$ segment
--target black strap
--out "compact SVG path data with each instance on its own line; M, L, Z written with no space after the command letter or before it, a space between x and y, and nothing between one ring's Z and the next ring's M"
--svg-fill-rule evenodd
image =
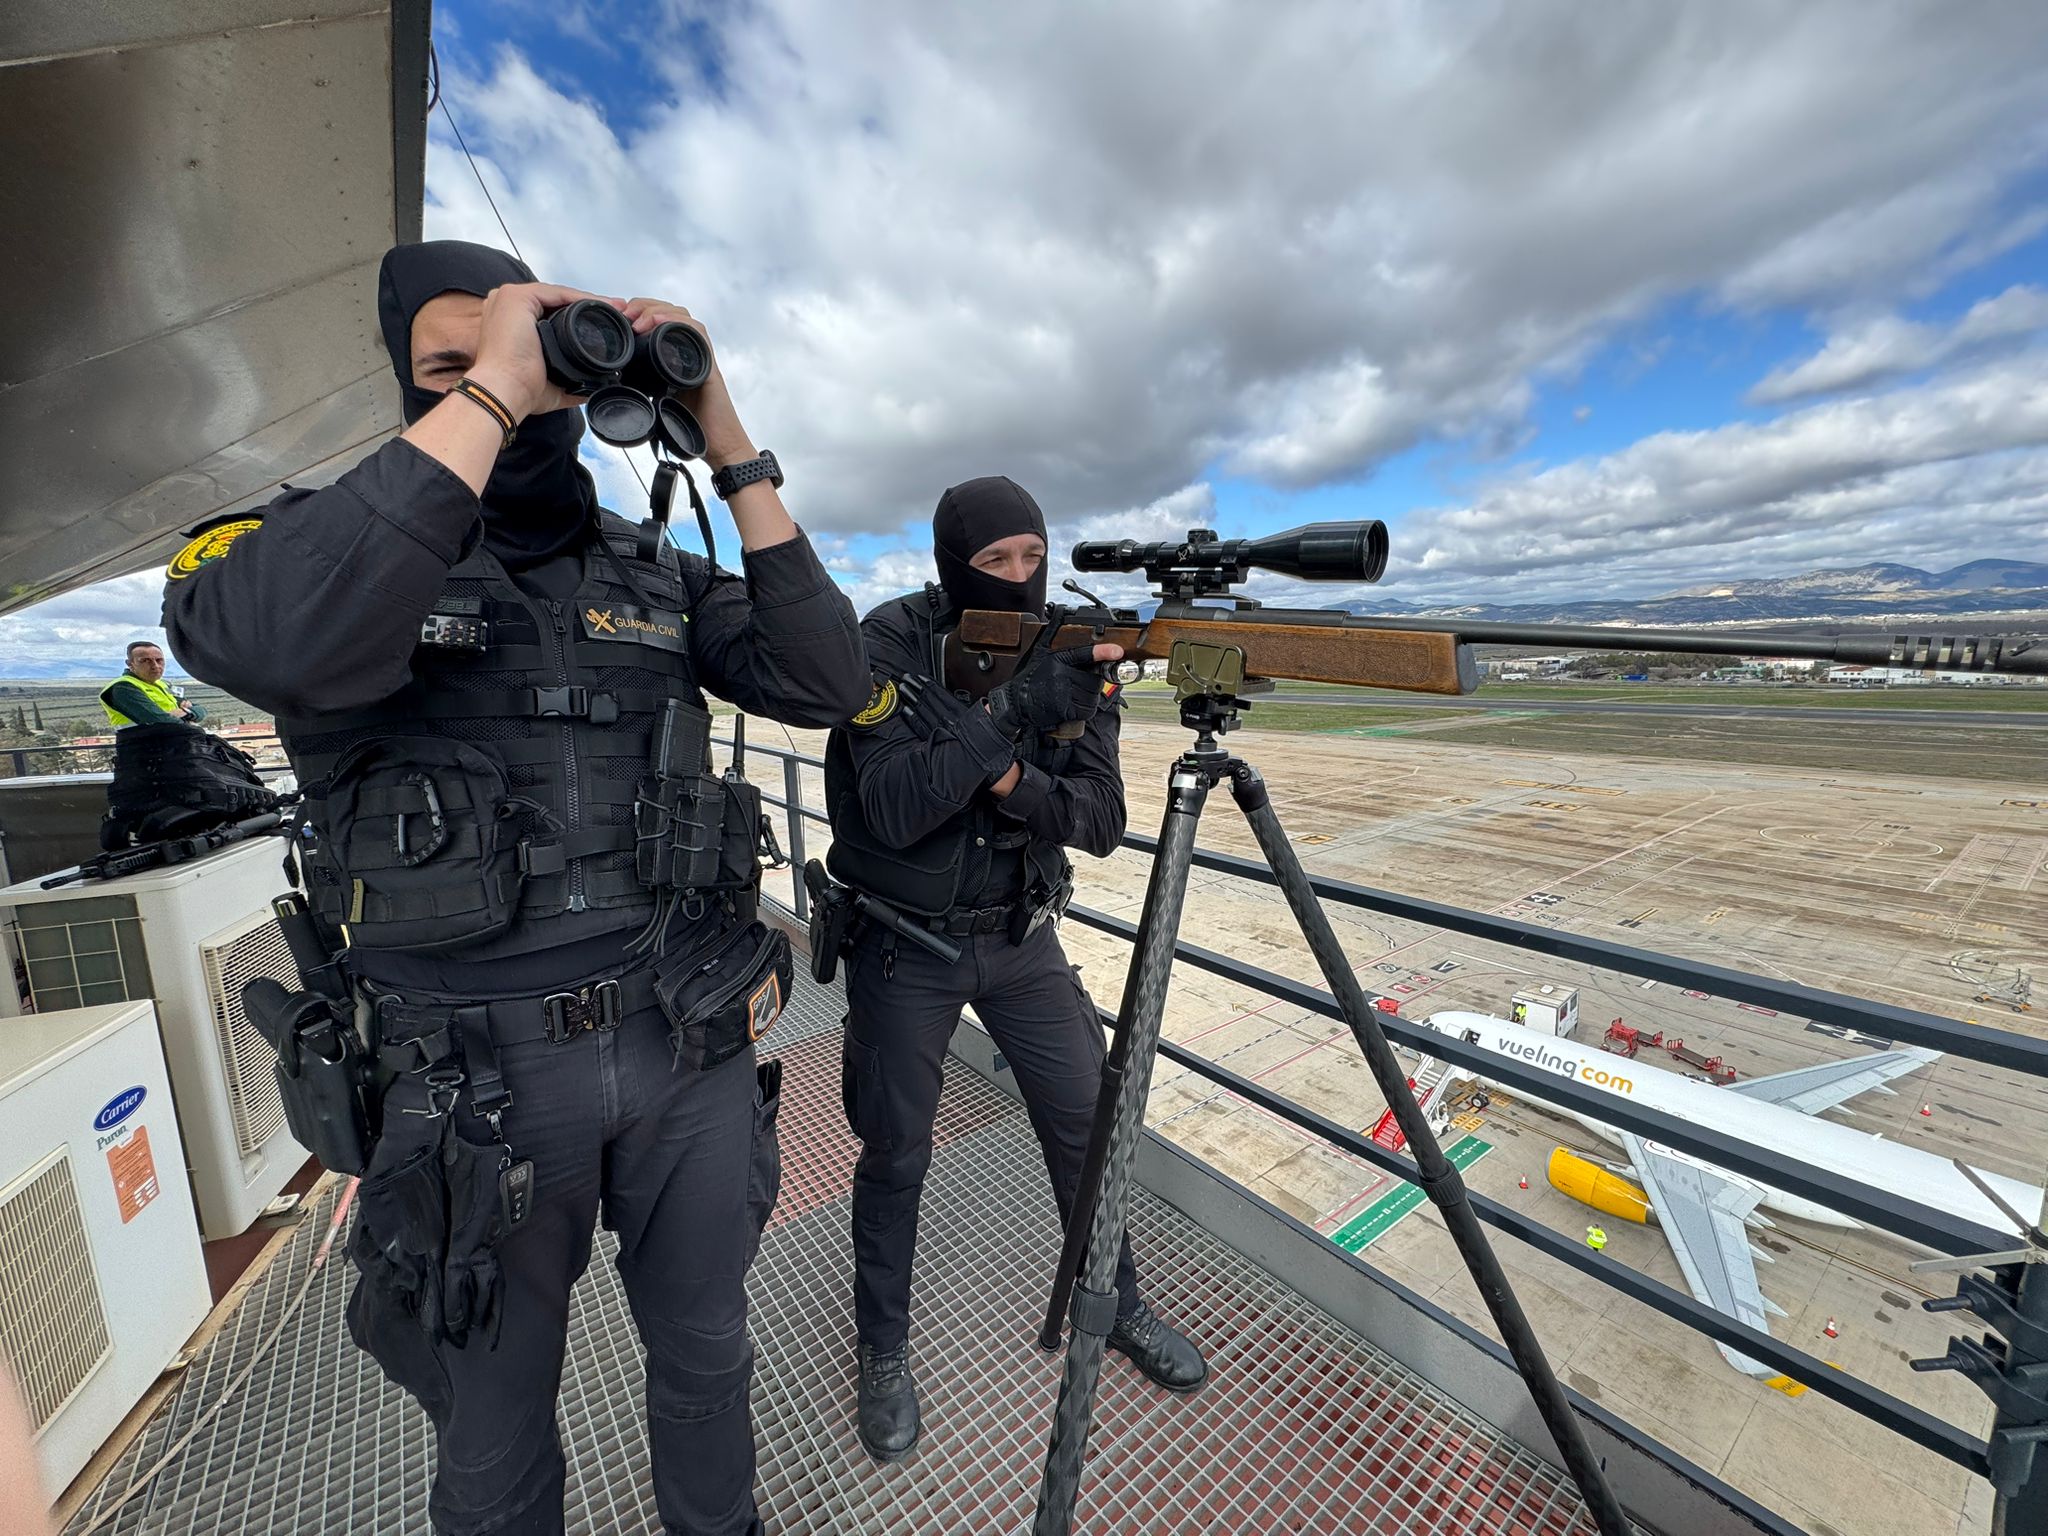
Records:
M1119 1298L1115 1291L1101 1292L1091 1290L1078 1282L1074 1289L1070 1314L1075 1332L1106 1338L1113 1330L1117 1319Z
M476 1114L488 1117L497 1115L512 1105L512 1097L504 1082L494 1041L494 1029L486 1006L472 1005L454 1010L455 1026L461 1039L465 1069L469 1080L473 1109Z

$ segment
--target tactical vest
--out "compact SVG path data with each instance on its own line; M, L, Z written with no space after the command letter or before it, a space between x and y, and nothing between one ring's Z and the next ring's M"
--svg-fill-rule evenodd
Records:
M995 850L1023 849L1027 891L1032 885L1056 886L1070 868L1063 849L1031 834L1019 823L999 816L990 797L978 796L961 812L906 848L886 843L869 827L859 793L847 726L829 734L824 771L827 809L834 837L825 862L836 879L903 910L934 918L955 910L987 881ZM916 634L929 676L944 678L942 644L953 611L942 590L928 584L924 591L898 600ZM1025 752L1038 766L1055 775L1065 767L1073 749L1061 744L1042 744Z
M658 896L636 872L635 805L648 780L656 724L671 699L690 726L691 770L705 773L709 723L689 652L690 597L677 550L663 543L654 562L640 559L634 526L606 514L601 534L641 590L630 588L593 538L582 548L583 575L571 602L528 594L482 547L450 570L411 658L413 683L366 711L278 721L278 730L307 795L308 821L299 845L310 901L322 922L360 950L451 949L470 960L517 948L512 923L565 918L550 943L616 929L652 912Z
M178 716L180 702L171 689L160 681L151 682L126 671L121 675L105 686L99 696L108 719L118 729L138 723L114 707L108 696L122 682L132 683L169 716Z

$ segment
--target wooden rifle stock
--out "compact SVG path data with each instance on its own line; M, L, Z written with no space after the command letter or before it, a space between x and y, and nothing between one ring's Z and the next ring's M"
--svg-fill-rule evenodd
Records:
M1129 660L1168 660L1176 640L1242 648L1247 678L1316 682L1448 695L1464 695L1476 689L1476 671L1469 649L1453 634L1379 629L1345 622L1337 615L1218 608L1160 613L1148 622L1108 610L1064 610L1052 625L1029 614L975 609L964 613L957 631L958 655L948 647L948 684L982 695L1015 670L1016 661L1041 643L1056 651L1101 643L1119 644Z

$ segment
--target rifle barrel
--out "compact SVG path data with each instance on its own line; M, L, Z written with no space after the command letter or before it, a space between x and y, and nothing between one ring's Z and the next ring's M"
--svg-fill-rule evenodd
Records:
M2033 634L1970 635L1895 628L1879 633L1823 635L1765 630L1736 631L1675 629L1565 624L1517 624L1483 621L1370 616L1325 609L1327 621L1346 627L1455 634L1472 644L1560 647L1643 653L1683 653L1804 659L1927 670L2048 676L2048 642ZM1219 617L1229 610L1201 610L1175 604L1175 617ZM1298 610L1270 610L1271 619L1311 623L1308 614ZM1256 619L1260 610L1229 615L1238 619Z

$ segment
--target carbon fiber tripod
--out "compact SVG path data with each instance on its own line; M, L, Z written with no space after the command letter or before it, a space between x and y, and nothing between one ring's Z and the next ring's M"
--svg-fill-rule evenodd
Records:
M1132 1159L1142 1128L1200 816L1210 790L1227 780L1416 1160L1419 1186L1439 1210L1601 1536L1631 1536L1631 1528L1466 1197L1461 1175L1444 1155L1325 915L1255 768L1226 751L1217 738L1238 726L1245 684L1242 650L1180 641L1174 647L1167 680L1175 686L1182 721L1198 738L1170 769L1166 810L1086 1159L1040 1343L1056 1349L1070 1301L1072 1326L1032 1536L1066 1536L1071 1528L1102 1359L1117 1309L1114 1272L1127 1219Z

